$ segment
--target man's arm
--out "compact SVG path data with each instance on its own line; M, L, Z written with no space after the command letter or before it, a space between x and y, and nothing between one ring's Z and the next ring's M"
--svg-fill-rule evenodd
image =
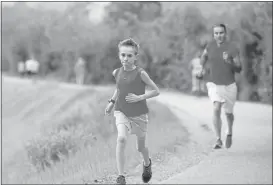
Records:
M242 69L242 64L241 63L240 56L239 52L236 52L235 56L231 57L231 63L235 72L240 73Z

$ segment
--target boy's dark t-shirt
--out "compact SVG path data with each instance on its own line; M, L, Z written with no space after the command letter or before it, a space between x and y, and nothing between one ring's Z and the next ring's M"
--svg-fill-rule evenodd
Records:
M208 54L208 64L209 72L208 81L215 83L217 85L229 85L235 82L235 73L231 65L225 62L223 58L223 52L227 53L233 57L235 57L237 50L235 44L231 44L233 43L227 41L218 47L216 41L212 41L214 42L209 43L207 47L206 47Z
M114 75L116 81L118 93L118 97L116 102L115 109L116 111L120 111L126 115L128 117L133 117L140 116L140 115L148 113L148 109L146 100L144 100L134 103L128 103L125 99L126 96L130 93L137 94L135 95L140 95L145 94L145 90L146 84L142 81L141 76L141 72L143 69L137 66L134 70L130 71L125 71L123 67L117 69L116 73Z

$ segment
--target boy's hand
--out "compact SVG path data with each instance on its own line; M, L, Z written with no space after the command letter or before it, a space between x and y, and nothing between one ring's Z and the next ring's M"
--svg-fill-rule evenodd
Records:
M114 106L114 104L112 102L108 104L105 110L105 115L110 115L111 112Z
M143 100L142 96L141 95L137 95L130 93L125 97L125 100L129 103L133 103L138 102Z

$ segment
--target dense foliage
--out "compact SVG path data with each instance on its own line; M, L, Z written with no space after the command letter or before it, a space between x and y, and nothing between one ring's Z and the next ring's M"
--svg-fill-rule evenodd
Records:
M87 62L87 83L113 83L112 70L120 66L117 54L117 45L120 40L129 37L134 38L141 46L139 65L145 68L158 85L175 89L185 92L189 92L191 85L190 71L188 67L191 59L195 56L196 52L202 50L211 38L211 28L213 24L220 22L227 24L230 39L237 43L243 63L243 72L237 77L240 91L239 99L244 100L255 100L271 103L272 99L272 2L240 2L205 3L197 2L193 3L185 2L113 2L106 6L104 19L98 23L91 23L88 17L89 11L87 7L92 6L92 2L82 2L72 3L63 11L45 9L31 8L22 2L18 2L12 7L3 7L2 12L2 70L11 73L16 73L17 62L24 61L33 55L41 64L41 76L54 76L67 81L73 81L73 67L78 57L82 56Z

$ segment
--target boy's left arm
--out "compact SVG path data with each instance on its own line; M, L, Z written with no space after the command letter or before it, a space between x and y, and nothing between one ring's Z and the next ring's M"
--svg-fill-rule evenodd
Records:
M128 103L132 103L140 101L154 97L158 96L160 94L159 89L157 86L145 71L141 71L141 78L146 85L152 88L152 91L149 91L142 95L136 95L131 93L126 96L126 100Z
M159 88L157 86L145 71L141 71L141 78L146 85L152 88L152 91L149 91L142 95L140 95L142 100L147 99L158 96L160 93Z

